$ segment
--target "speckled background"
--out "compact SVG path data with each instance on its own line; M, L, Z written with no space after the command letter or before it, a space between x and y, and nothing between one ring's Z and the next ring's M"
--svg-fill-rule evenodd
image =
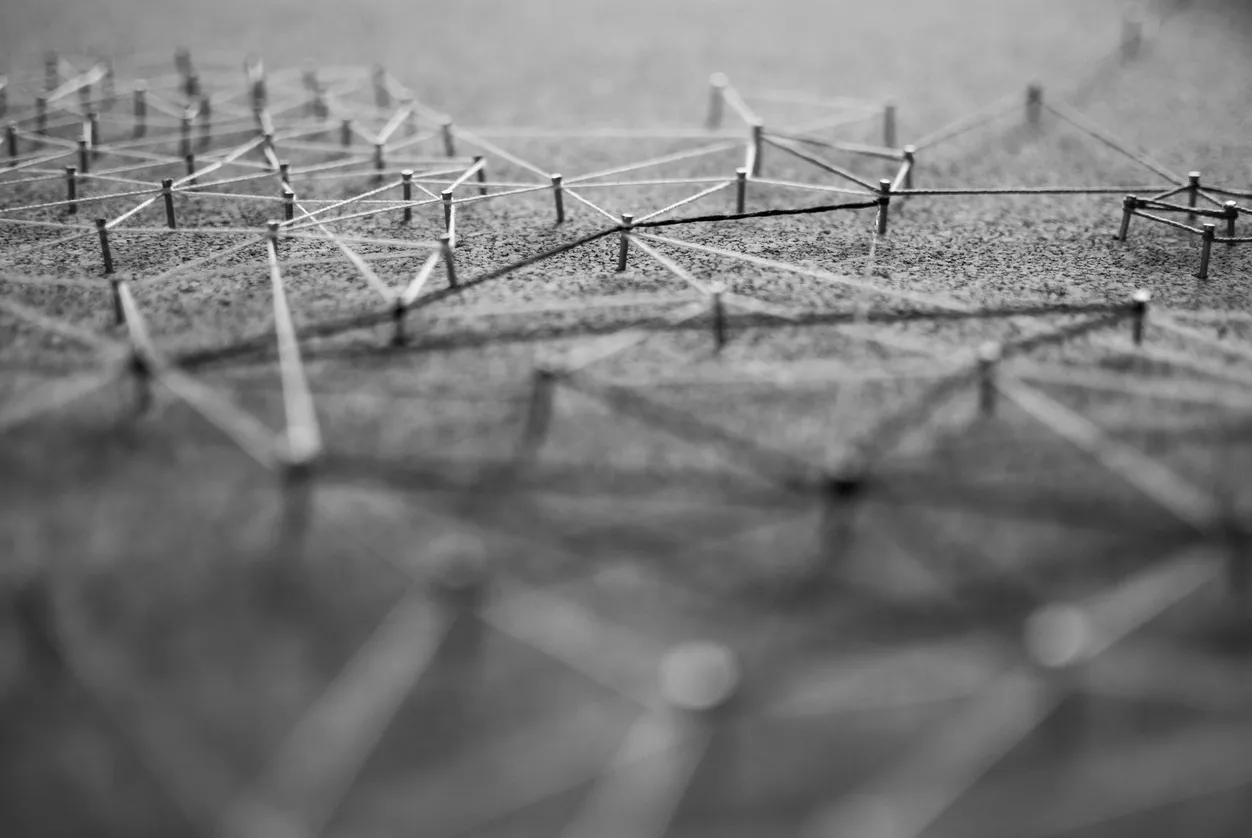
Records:
M726 349L714 353L707 319L662 325L693 294L637 251L626 274L615 273L616 235L411 312L407 347L389 348L389 313L330 243L283 242L288 291L298 324L366 322L302 342L327 451L303 545L285 539L281 485L166 392L138 419L125 381L0 439L0 545L12 590L43 579L75 676L67 677L23 639L18 609L6 609L0 671L0 819L17 835L207 835L412 582L451 557L484 559L509 585L538 584L595 615L594 658L628 684L648 684L660 653L685 637L718 637L743 655L746 694L729 749L711 753L672 822L672 836L810 835L828 804L866 805L858 835L912 834L869 804L926 742L978 707L961 685L1007 668L1020 652L984 651L989 636L1014 646L1023 617L1051 601L1089 596L1198 541L1196 534L1006 400L994 418L979 418L972 386L929 405L933 377L868 378L921 365L892 341L921 341L954 354L990 339L1012 342L1084 319L1076 314L958 319L915 316L928 308L723 258L665 249L695 275L776 305L832 313L869 301L885 343L867 344L841 319L799 326L737 312ZM250 51L270 66L381 63L426 101L472 129L701 126L710 71L725 71L740 88L897 101L903 142L1033 82L1172 169L1245 191L1252 182L1252 16L1240 3L1191 1L1155 29L1132 65L1115 60L1123 4L1073 0L572 2L112 2L9 0L0 11L0 52L10 71L40 72L42 51L112 56L120 80L152 72L180 44L203 64L235 70ZM1128 244L1114 241L1121 197L920 197L896 202L870 274L879 287L942 295L974 308L1123 304L1136 288L1234 351L1203 349L1149 327L1149 351L1134 353L1126 324L1024 358L1118 388L1038 384L1043 392L1242 513L1252 501L1246 361L1251 247L1215 248L1210 280L1197 281L1198 240L1136 219ZM1099 675L1124 688L1069 702L923 831L923 835L1237 836L1250 811L1248 642L1217 583L1147 628ZM640 711L636 703L501 630L485 632L472 678L453 648L419 682L326 825L327 835L559 835ZM260 243L193 277L144 281L218 246L197 235L128 236L118 230L112 248L161 349L277 431L284 423L265 252ZM1034 130L1019 112L919 157L918 186L1155 185L1162 180L1049 116ZM0 294L117 338L95 239L17 253L60 232L0 225ZM867 269L874 211L668 228L661 234L855 277ZM468 206L458 218L460 275L472 276L604 227L603 219L570 202L570 222L555 229L546 193ZM507 469L524 429L535 367L640 322L657 330L647 344L591 367L592 380L627 385L660 423L562 386L545 443L525 471ZM758 462L838 474L856 445L920 402L925 417L877 462L862 504L835 510L825 495L763 477ZM11 404L43 382L98 365L82 348L0 318L0 389ZM920 647L927 662L895 669L882 706L824 715L789 711L828 673ZM499 144L566 177L683 148L681 142L526 138ZM280 206L180 196L180 225L260 227ZM361 236L426 238L441 231L435 205L404 226L393 213L336 227ZM685 186L586 192L609 211L645 213L691 193ZM421 262L386 246L361 246L386 282L405 283ZM741 164L740 150L663 170L677 176L721 175ZM818 182L822 175L771 148L765 176ZM59 199L57 184L0 189L4 206ZM811 197L751 185L749 208L791 207ZM1184 659L1198 688L1170 693L1153 677ZM931 766L897 791L918 798L943 787L944 769ZM761 104L766 124L809 119L813 109ZM1223 394L1208 406L1152 397L1192 387ZM296 182L302 198L349 195L349 185ZM874 121L840 130L841 139L878 141ZM953 697L918 699L946 675L959 682ZM535 316L524 309L556 299L588 305ZM1207 376L1161 360L1169 354L1204 361ZM120 198L98 206L105 217L134 205ZM729 192L696 207L729 212Z

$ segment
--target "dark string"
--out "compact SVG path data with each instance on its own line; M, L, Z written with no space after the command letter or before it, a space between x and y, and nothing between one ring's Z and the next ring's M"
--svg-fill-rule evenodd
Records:
M642 222L631 225L627 229L650 228L672 226L686 224L798 215L825 213L842 210L853 210L877 207L880 203L876 200L867 202L836 204L793 209L775 209L743 213L721 214Z

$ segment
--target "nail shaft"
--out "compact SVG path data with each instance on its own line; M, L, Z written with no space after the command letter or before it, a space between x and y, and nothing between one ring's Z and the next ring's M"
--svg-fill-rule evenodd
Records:
M200 120L200 144L201 150L205 150L211 145L212 115L211 97L207 94L201 96L199 112Z
M96 218L95 223L99 238L104 268L104 273L107 275L114 273L114 268L108 238L107 221L103 218Z
M1123 200L1123 215L1117 239L1123 242L1127 240L1129 229L1133 215L1138 205L1138 200L1136 196L1132 195L1126 195Z
M453 124L451 120L447 120L442 123L441 130L446 157L455 157L456 153L453 130Z
M115 325L123 325L125 317L120 292L120 282L115 278L110 278L110 285L113 305L114 321Z
M630 231L633 226L633 214L621 214L621 230L619 242L619 250L617 268L617 272L624 272L627 268L627 264L630 241Z
M392 310L393 326L393 334L391 340L391 346L402 346L406 343L405 326L405 321L407 312L407 308L402 300L397 299Z
M480 185L479 190L480 195L488 195L486 168L485 159L483 155L475 155L473 158L474 165L478 166L476 177Z
M110 59L103 59L100 63L104 69L101 86L102 98L106 108L111 109L114 103L116 94L115 83L115 72L113 64Z
M563 177L560 173L551 175L554 198L556 219L556 223L561 225L565 220L565 213L563 195Z
M446 271L449 287L454 288L458 286L451 237L446 234L440 236L441 252Z
M162 195L165 209L167 225L168 229L176 229L176 223L172 191L173 180L170 178L162 179Z
M724 102L724 93L728 80L724 74L715 73L710 76L710 90L709 105L706 120L706 125L709 130L714 130L720 127L723 118Z
M537 368L533 370L531 392L521 436L520 451L528 457L534 457L543 443L547 439L553 413L555 392L557 381L555 374L549 369Z
M748 170L744 167L736 168L736 212L742 215L746 210L746 194Z
M1188 174L1188 182L1187 186L1188 198L1188 206L1192 209L1196 208L1198 199L1198 195L1201 184L1201 173L1197 171L1193 171ZM1194 225L1197 217L1194 212L1190 212L1187 217L1188 223Z
M1043 98L1043 88L1038 84L1032 84L1028 86L1026 93L1026 116L1027 124L1033 127L1037 127L1041 123L1041 118Z
M44 56L45 68L45 88L50 91L56 89L60 84L60 74L59 70L60 58L55 52L48 51Z
M1139 289L1132 296L1132 341L1137 346L1142 345L1149 305L1151 298L1150 291Z
M77 197L77 169L74 165L65 167L67 199L68 203L67 210L67 214L77 214L77 209L76 199Z
M386 69L380 65L375 65L372 71L372 80L376 107L380 110L385 110L391 108L391 99L390 92L386 83Z
M752 126L751 138L753 151L751 173L752 177L759 177L761 173L762 163L763 139L763 125L758 122Z
M176 71L180 76L185 77L192 73L191 52L185 47L179 47L175 49L173 58Z
M1132 13L1123 18L1122 27L1121 55L1124 62L1130 61L1138 56L1142 41L1142 21L1138 15Z
M1211 223L1207 223L1202 225L1203 232L1202 236L1200 269L1197 274L1198 279L1206 280L1208 276L1212 245L1216 235L1216 225Z
M134 137L142 137L146 132L147 102L147 88L145 83L141 81L136 83L132 94L134 125Z
M263 134L263 150L264 156L267 161L273 161L276 154L276 150L272 126L265 126L271 130L266 130Z
M720 351L725 345L727 338L727 332L724 303L721 290L715 290L711 295L711 307L713 331L716 350Z
M881 179L879 183L879 190L877 224L876 230L878 235L886 235L888 228L888 222L891 188L891 182L887 179Z
M418 130L416 114L412 95L407 95L403 100L402 107L406 109L407 114L404 120L406 135L411 136L416 135Z
M997 377L1003 352L999 343L990 342L980 346L978 359L979 379L979 409L981 416L990 417L994 415L999 393Z
M412 216L412 208L410 204L412 200L412 180L414 173L411 169L406 169L401 172L402 180L401 188L402 190L402 200L406 203L403 212L403 219L406 223L411 222Z
M129 365L133 378L136 398L135 409L136 414L142 415L150 409L152 403L151 370L148 362L142 353L137 348L132 350Z
M263 75L259 75L253 79L250 89L250 98L253 111L258 112L264 109L267 103L267 92L265 79Z
M87 118L87 135L93 159L98 159L100 155L101 137L101 132L99 118L98 114L93 111L88 113Z
M441 197L443 206L445 222L445 231L452 241L452 246L455 246L454 217L453 190L450 189L441 191Z

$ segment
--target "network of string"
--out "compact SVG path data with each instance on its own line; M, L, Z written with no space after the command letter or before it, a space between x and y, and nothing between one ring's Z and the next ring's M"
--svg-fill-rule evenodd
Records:
M820 117L768 125L727 76L714 74L703 126L551 133L561 140L610 146L624 161L595 171L556 173L517 149L543 132L466 129L380 67L268 69L254 56L239 68L179 50L170 72L145 80L117 77L110 63L49 56L42 73L0 81L7 156L0 167L0 226L11 232L0 282L19 291L57 289L108 315L108 328L5 293L0 314L27 333L55 338L61 371L13 388L0 410L0 430L18 430L128 381L141 415L162 398L182 404L274 478L279 552L305 550L312 521L341 514L315 500L320 483L366 478L392 492L444 492L455 512L525 550L562 554L562 569L599 550L623 550L615 530L554 533L511 517L475 518L482 506L540 494L615 492L615 526L647 530L648 507L631 505L661 487L756 509L740 527L642 547L673 561L768 551L778 525L812 530L787 567L729 571L705 560L676 584L781 610L774 623L762 616L748 648L698 639L634 651L626 629L564 598L552 580L512 576L470 551L419 572L401 567L415 584L242 792L225 791L136 733L167 794L194 823L234 836L322 834L398 706L466 621L516 639L636 703L640 713L606 763L474 814L456 835L571 788L588 788L561 835L666 835L690 785L725 758L723 742L744 717L840 714L884 700L891 672L918 667L916 651L899 650L822 689L740 698L739 686L770 658L797 615L821 612L835 589L948 624L988 598L1019 596L986 649L960 646L969 679L937 679L936 691L968 702L856 795L825 802L805 818L804 835L870 834L921 835L1007 750L1085 690L1112 689L1093 673L1143 628L1190 598L1212 596L1245 622L1250 580L1240 487L1216 486L1107 429L1083 409L1135 411L1148 404L1230 418L1252 406L1247 313L1168 309L1143 288L1124 299L991 306L881 280L881 243L908 234L909 203L1003 197L1111 200L1110 233L1127 247L1167 226L1195 238L1197 283L1221 275L1221 254L1248 244L1246 191L1171 170L1036 84L906 144L899 142L894 104L789 92L758 97L815 106ZM338 446L320 418L338 392L308 366L374 357L384 363L514 344L528 346L501 376L449 362L440 384L482 374L487 391L505 381L515 408L490 444L472 422L455 443L489 453L469 462L363 454ZM880 579L860 590L838 572L875 529L903 543L916 536L866 511L921 507L996 517L1011 530L1035 518L1119 537L1117 551L1169 551L1129 562L1127 574L1065 600L1051 580L944 558L942 538L908 548L939 591L900 601ZM930 150L1003 119L1063 124L1141 168L1144 183L927 188L922 174ZM167 344L159 289L190 283L203 287L246 271L268 275L262 327L245 324L228 338ZM820 223L838 215L863 220L866 253L854 274L776 259L725 242L763 223ZM837 451L820 457L796 426L757 433L772 403L820 388L846 393L867 421L853 433L821 426ZM642 265L663 277L663 293L593 296L525 290L548 269L587 273L588 259L628 281ZM617 432L549 460L588 408L607 427L645 427L659 453L640 469L598 458ZM36 578L17 600L23 626L88 682L90 668L59 628L51 582ZM509 235L545 242L524 255L486 266L474 254L486 204L528 207ZM281 429L245 406L219 376L256 364L277 371ZM291 277L335 268L357 287L350 305L304 315ZM1002 484L950 479L964 456L1039 470L1039 490L1014 499ZM1165 778L1145 772L1140 793L1058 816L1053 835L1095 824L1160 799ZM1064 508L1067 483L1049 484L1048 469L1083 468L1118 487L1108 508ZM1198 661L1178 646L1116 689L1158 694ZM812 333L832 335L855 354L753 357L754 348ZM758 425L666 395L710 387L730 393ZM1252 780L1248 759L1213 749L1212 789ZM75 278L32 270L44 254L68 254L96 267ZM631 214L609 211L614 194L683 194ZM1206 710L1249 686L1231 673L1222 698L1199 689L1175 699ZM191 255L145 259L173 236L202 242ZM1133 62L1143 34L1137 21L1124 31L1117 60ZM810 173L804 181L769 177L772 161L784 159ZM816 288L815 304L777 292L778 278ZM880 143L831 139L845 125L882 133ZM656 157L627 159L633 141L667 145ZM397 677L378 677L370 662L402 659ZM716 244L682 232L708 225L721 232ZM369 713L339 700L356 686ZM1033 459L1005 455L1046 438ZM577 520L579 512L545 510L537 518ZM513 283L499 301L481 293ZM919 776L935 794L913 794Z

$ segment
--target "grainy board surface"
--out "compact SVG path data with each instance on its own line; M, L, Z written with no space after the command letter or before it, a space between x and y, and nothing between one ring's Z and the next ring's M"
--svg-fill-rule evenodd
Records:
M15 578L54 567L64 635L109 680L78 687L26 665L11 637L4 721L6 785L32 789L5 813L21 834L174 834L222 816L397 601L413 571L451 554L484 554L514 584L550 585L554 601L588 608L592 623L540 606L519 609L569 642L600 626L592 656L564 664L494 630L482 638L482 670L467 682L454 657L435 660L330 820L329 834L557 834L586 804L591 778L631 728L639 708L589 676L646 689L659 653L685 636L718 636L744 654L746 710L711 752L675 815L674 835L789 834L835 803L865 834L908 834L908 808L957 774L958 747L927 764L925 745L988 705L984 687L1014 658L978 639L998 627L1012 635L1039 603L1103 591L1195 541L1188 529L1007 402L993 421L976 420L970 391L945 404L882 465L883 498L870 492L846 542L817 498L779 490L731 453L622 417L591 397L561 389L549 437L533 470L499 497L471 490L515 449L529 395L529 368L655 313L657 305L532 316L506 313L521 302L681 292L675 279L634 252L629 274L613 274L614 236L539 267L413 313L410 348L385 352L386 326L305 341L309 375L328 445L328 473L301 557L278 539L281 499L272 479L174 400L159 398L147 418L130 420L127 388L114 388L4 438L4 524ZM68 2L6 6L2 38L11 66L39 71L42 48L112 55L124 77L132 53L224 50L227 69L255 49L275 68L301 62L380 63L462 124L566 129L701 123L707 72L720 69L745 88L898 99L906 140L1033 80L1172 168L1245 189L1250 176L1246 98L1250 42L1237 4L1193 3L1150 40L1133 68L1085 65L1115 45L1120 23L1114 3L547 4L110 6L110 17ZM925 835L1044 834L1147 805L1153 814L1088 826L1086 834L1232 835L1247 813L1245 749L1204 744L1247 742L1246 704L1213 707L1212 694L1238 692L1247 649L1226 637L1214 583L1157 630L1132 637L1120 671L1131 692L1058 712ZM1119 197L916 199L893 209L891 235L879 245L873 278L881 287L943 293L973 306L1121 301L1135 288L1150 287L1159 306L1212 313L1245 308L1249 248L1216 251L1211 281L1195 281L1196 242L1137 221L1129 248L1112 242ZM748 364L823 359L856 371L917 362L907 353L850 339L838 325L797 328L744 318L721 356L711 354L707 323L661 332L640 349L597 365L596 376L637 381L648 398L810 464L835 467L851 442L926 393L927 380L826 384L700 385ZM264 249L237 254L237 269L145 287L143 279L207 252L201 239L176 233L154 242L117 236L114 249L162 348L199 357L192 370L278 430L284 414L272 348ZM1124 329L1031 355L1126 383L1128 393L1043 384L1044 392L1203 487L1247 504L1245 424L1237 407L1182 407L1143 392L1177 392L1197 376L1134 358ZM1052 120L1034 135L1014 116L933 152L918 171L924 185L1154 184L1159 180ZM679 238L856 276L867 264L872 213L684 227ZM546 195L467 208L457 263L469 276L603 226L581 209L554 231ZM6 296L111 335L107 290L98 290L98 251L85 242L6 258L6 272L53 279L55 284L6 283ZM838 285L690 255L688 269L778 305L830 309L861 299ZM289 293L301 323L377 311L377 299L343 263L290 268ZM681 145L534 138L501 144L570 177ZM5 321L6 400L56 370L87 365L81 350ZM989 338L1012 340L1077 316L976 321L905 320L889 333L957 351ZM905 706L826 699L836 711L772 717L767 710L827 675ZM178 209L183 225L260 225L274 209L190 199ZM1188 650L1181 680L1217 672L1210 695L1159 696L1143 686L1177 648ZM611 210L645 212L690 193L669 188L614 191ZM390 216L338 228L372 236L437 234L437 206L404 232ZM1241 363L1152 331L1150 342L1238 376ZM1178 763L1214 794L1170 807L1168 765ZM812 179L811 169L767 150L768 176ZM963 676L933 697L935 662L952 653ZM738 166L735 154L667 170L691 177ZM918 759L926 766L892 803L890 777ZM794 206L794 198L752 186L752 206ZM188 788L188 827L169 803L171 786ZM413 262L377 262L385 279L403 282ZM49 234L5 228L6 245L28 245ZM760 108L767 121L807 118L804 108ZM211 357L244 335L258 340L243 356ZM1246 348L1246 324L1232 318L1224 339ZM299 244L300 259L333 257L331 246ZM922 653L893 666L892 649L921 645ZM936 636L950 638L956 653L926 647ZM842 135L873 141L872 125ZM882 310L913 310L875 295ZM36 187L12 200L47 200Z

